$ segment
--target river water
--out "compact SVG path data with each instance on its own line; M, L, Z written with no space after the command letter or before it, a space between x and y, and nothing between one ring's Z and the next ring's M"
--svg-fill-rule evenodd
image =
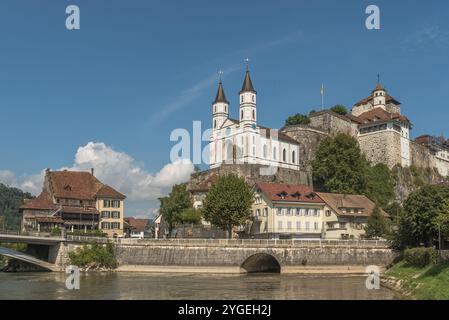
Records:
M84 299L88 300L103 299L122 299L165 300L226 299L267 299L271 300L282 299L356 299L360 300L375 299L389 300L402 298L395 293L385 288L377 290L367 290L365 286L365 278L358 276L313 276L266 274L233 275L163 274L135 273L97 273L81 274L80 290L67 290L65 286L65 273L0 273L0 299Z

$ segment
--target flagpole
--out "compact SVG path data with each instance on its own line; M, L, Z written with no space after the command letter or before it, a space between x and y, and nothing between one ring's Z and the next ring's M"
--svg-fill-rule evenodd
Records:
M323 82L321 89L321 99L322 97L321 101L322 99L321 103L322 101L321 108L322 106L321 110L324 110L324 84Z

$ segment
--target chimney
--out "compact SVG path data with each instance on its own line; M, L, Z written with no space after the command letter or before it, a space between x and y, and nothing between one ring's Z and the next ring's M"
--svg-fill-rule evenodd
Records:
M94 175L94 168L91 168L91 173L93 177Z

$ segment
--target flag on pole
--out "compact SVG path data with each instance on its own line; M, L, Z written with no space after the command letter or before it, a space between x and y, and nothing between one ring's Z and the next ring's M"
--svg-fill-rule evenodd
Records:
M321 90L321 95L322 99L320 100L322 100L321 107L322 111L324 108L324 89L325 91L324 83L322 83Z
M321 94L323 97L324 93L324 82L321 87Z

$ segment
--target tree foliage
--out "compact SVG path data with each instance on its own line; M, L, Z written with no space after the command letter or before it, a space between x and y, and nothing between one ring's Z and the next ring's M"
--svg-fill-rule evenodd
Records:
M30 193L26 193L19 189L10 187L0 183L0 229L5 229L16 230L20 229L21 220L21 216L19 213L19 208L22 204L24 199L30 199L34 197Z
M117 261L115 255L114 245L110 242L105 245L96 243L91 245L86 245L74 251L69 253L69 257L72 265L77 266L81 268L89 267L94 268L107 268L112 269L117 267Z
M446 238L449 234L445 233L448 231L449 211L447 206L449 197L449 186L437 185L427 185L410 194L404 203L403 210L398 219L398 229L395 237L398 246L403 247L416 247L422 244L426 246L432 246L434 241L438 239L438 232L440 228Z
M286 126L293 125L306 125L310 123L310 120L308 116L301 114L297 113L296 115L290 116L286 119L285 124Z
M179 219L177 220L181 223L186 224L198 224L201 222L202 218L202 214L201 210L196 209L192 207L188 208L181 213Z
M336 113L341 115L345 115L348 114L348 108L347 110L346 106L339 104L336 105L330 109L332 111Z
M363 193L369 198L375 202L381 207L383 208L387 207L390 202L394 199L394 180L392 176L391 171L386 164L377 164L371 167L367 165L366 178L365 177L366 185L366 189Z
M168 196L159 199L161 204L160 209L160 213L167 224L169 231L169 235L171 236L172 231L176 223L182 222L182 215L185 210L192 208L193 204L189 193L187 190L187 184L180 184L173 186L172 190Z
M379 207L377 206L376 206L373 211L372 215L368 218L368 222L366 227L365 229L367 238L377 238L385 236L388 232L388 224L386 219L383 215Z
M365 192L366 188L366 173L368 165L362 153L356 140L347 134L340 133L334 138L325 138L321 143L317 152L316 159L312 162L313 172L313 176L315 183L318 188L328 192L338 193L361 194Z
M203 210L204 218L209 221L214 225L229 232L229 237L232 237L232 231L233 227L243 225L251 216L251 207L253 199L253 194L242 177L241 179L237 175L229 174L230 175L221 176L208 192L203 204Z

